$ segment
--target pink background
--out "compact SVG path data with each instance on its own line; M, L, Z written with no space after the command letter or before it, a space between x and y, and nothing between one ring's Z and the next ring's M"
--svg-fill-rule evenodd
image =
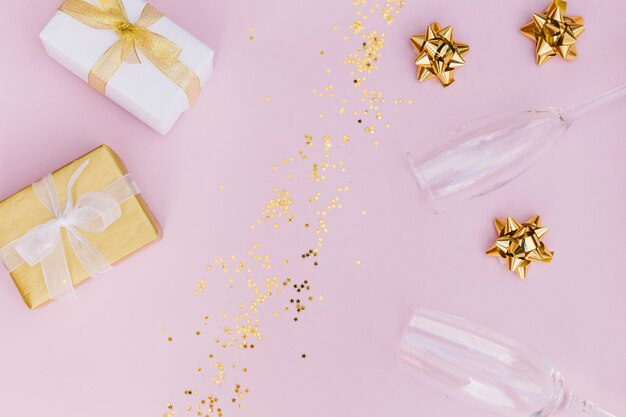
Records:
M576 102L624 82L625 1L570 1L569 14L584 15L587 28L579 43L579 59L568 63L557 60L535 67L532 44L517 29L547 5L545 0L426 1L410 0L390 27L375 13L364 21L366 32L376 29L386 34L379 70L368 76L363 88L382 90L388 98L414 99L414 105L386 105L374 136L366 134L350 113L363 108L343 60L361 41L348 27L358 12L350 0L280 1L155 0L155 6L216 50L215 71L194 108L183 116L169 135L163 138L88 87L46 56L37 36L58 5L55 1L5 1L0 31L2 95L0 99L0 196L7 196L103 142L111 146L126 162L164 228L164 240L79 289L77 302L57 302L29 312L6 272L0 280L0 408L2 415L19 417L162 416L171 402L177 415L196 415L184 409L210 393L220 396L225 416L282 417L414 416L487 415L448 398L395 368L398 340L413 308L421 304L466 317L503 332L538 349L553 361L576 391L617 415L626 414L626 274L623 261L626 231L625 101L619 102L578 122L548 156L512 185L440 216L432 214L416 188L404 155L412 147L440 142L458 125L485 114ZM218 257L241 256L257 241L271 258L278 279L310 280L315 300L296 324L288 313L274 319L290 295L274 297L261 313L263 338L254 351L217 348L213 340L222 336L220 315L250 301L250 292L241 276L230 289L227 275L204 267ZM550 230L544 241L556 254L552 265L532 265L527 281L520 281L483 253L495 237L491 224L494 216L513 216L523 221L538 212ZM434 82L417 85L409 36L424 29L432 20L455 25L457 39L471 45L466 66L457 71L457 83L445 90ZM333 158L345 161L346 173L328 173L328 181L315 185L308 176L310 167L297 160L284 169L279 162L305 149L303 134L333 138ZM321 190L325 199L340 194L343 208L329 214L317 268L299 259L301 253L314 246L316 235L302 227L312 210L307 196ZM249 230L277 188L285 186L294 197L295 222ZM208 353L249 370L246 375L230 370L222 388L210 381L215 372ZM227 405L235 382L251 389L240 411ZM336 97L321 99L310 92L332 83ZM199 279L206 279L207 289L194 296ZM348 98L345 115L338 116L341 97ZM183 395L186 389L199 390L198 396ZM337 186L350 186L349 192L336 193ZM255 278L262 284L265 276L257 270Z

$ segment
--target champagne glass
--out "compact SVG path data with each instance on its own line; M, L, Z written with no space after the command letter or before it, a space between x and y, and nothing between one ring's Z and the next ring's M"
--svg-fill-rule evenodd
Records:
M414 174L420 187L428 197L435 211L440 212L454 207L466 200L482 195L499 188L513 180L525 171L550 150L577 118L599 106L626 95L626 84L570 108L551 108L490 116L479 119L457 130L454 138L442 147L431 152L420 150L409 153L409 160Z
M415 312L406 330L401 344L400 363L414 374L456 398L493 412L503 417L544 417L551 416L574 417L615 417L587 401L579 401L566 385L559 371L538 353L505 336L461 318L421 307Z

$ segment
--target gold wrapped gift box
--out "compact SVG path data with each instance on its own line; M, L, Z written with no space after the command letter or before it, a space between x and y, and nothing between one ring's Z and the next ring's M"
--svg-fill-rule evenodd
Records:
M80 231L97 249L112 266L144 247L159 240L161 236L160 227L141 195L137 194L121 203L122 216L101 233ZM78 166L88 159L90 163L74 185L73 194L75 198L86 192L100 191L117 179L127 174L127 170L120 158L106 145L103 145L59 169L52 174L62 208L66 200L66 185ZM31 185L0 202L0 248L22 236L33 228L51 219L52 215L39 200ZM25 263L9 273L28 307L33 309L50 300L40 265L30 266ZM62 230L62 239L68 266L74 286L88 279L88 275L73 251L69 247L66 233Z

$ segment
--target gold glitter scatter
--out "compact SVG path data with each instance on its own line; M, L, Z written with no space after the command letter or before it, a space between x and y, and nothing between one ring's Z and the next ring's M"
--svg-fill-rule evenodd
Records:
M383 127L390 128L385 112L389 105L403 104L403 99L386 99L382 91L369 88L368 74L378 69L385 38L385 34L367 29L375 14L381 13L386 23L391 23L404 4L403 0L387 0L368 5L366 0L352 0L355 7L361 8L352 19L344 39L357 41L354 52L346 55L343 63L350 85L362 91L353 103L341 97L341 104L333 109L321 108L319 114L320 120L352 114L354 118L345 121L357 124L360 133L344 134L305 134L303 147L294 158L283 158L271 166L274 178L297 180L295 162L301 162L308 178L312 179L309 189L304 197L297 193L293 195L282 185L273 188L273 194L250 229L255 230L265 227L280 233L289 223L304 224L306 240L296 244L302 251L301 260L310 263L309 273L313 276L320 261L324 240L333 224L330 220L332 211L343 208L339 197L350 190L345 181L332 172L346 173L344 161L334 159L333 141L346 143L377 136ZM276 274L272 273L272 259L260 249L261 243L255 243L240 257L219 258L206 268L212 274L222 273L231 288L238 284L247 288L250 298L234 304L234 313L218 317L215 332L203 327L202 333L210 332L216 352L208 355L215 374L206 376L212 388L221 392L219 403L217 396L206 391L191 408L200 417L223 417L228 408L234 409L243 407L244 396L249 392L237 381L230 381L234 373L242 377L249 370L234 363L224 367L221 356L222 349L233 349L246 355L259 349L263 340L259 313L264 305L269 304L274 316L299 323L314 301L323 301L324 297L312 293L309 279L287 278L293 261L289 264L286 253L279 257ZM339 90L329 83L309 90L320 98L332 100ZM332 65L325 65L321 70L324 77L337 70ZM207 282L200 280L195 289L197 296L207 287ZM196 367L198 378L204 378L208 365ZM297 217L291 207L300 207L308 199L309 203ZM167 410L166 417L174 417L173 407ZM255 38L251 27L247 32L250 40ZM320 56L326 56L328 51L319 49ZM273 299L282 294L277 306ZM322 180L331 183L322 188ZM200 330L189 329L194 332L200 337ZM270 95L264 97L268 104L271 100ZM189 404L184 404L181 408L189 410ZM305 360L307 353L301 353L301 358ZM337 32L338 24L331 27ZM342 88L349 87L344 81ZM204 327L208 324L205 315ZM358 266L362 260L356 260Z
M355 35L361 32L364 28L361 21L359 20L358 20L349 25L350 27Z
M375 31L362 35L362 42L356 53L349 54L343 65L350 65L352 69L350 72L351 74L360 73L370 73L378 68L378 61L381 55L379 51L384 47L384 34ZM360 85L363 80L355 79L354 82L355 85Z
M384 7L381 11L383 19L386 20L387 24L392 24L394 20L394 14L399 14L402 7L406 5L406 2L403 0L386 0L384 6Z
M173 340L173 338L172 337L168 337L167 340L168 342L172 342Z
M311 256L316 257L318 256L318 250L316 249L310 249L309 251L302 254L300 258L305 259L311 257Z
M221 381L225 378L224 365L220 362L215 362L214 365L218 370L218 375L219 376L212 378L212 380L216 385L220 385Z
M314 203L318 201L321 195L321 192L318 192L313 196L309 198L309 202L312 203ZM308 227L308 224L305 224L305 227Z
M204 279L200 279L199 283L197 284L196 285L196 289L194 292L195 295L199 295L200 293L206 289L207 285Z
M275 219L285 217L289 217L290 213L290 207L293 201L288 191L286 190L279 190L278 188L274 188L274 193L275 197L268 202L265 208L262 212L263 220L267 222L271 221ZM258 223L260 223L262 219L258 219Z
M321 89L315 89L315 88L311 90L312 93L320 98L324 98L325 97L331 100L334 96L333 89L334 91L334 87L332 84L328 84ZM327 69L326 72L330 74L330 69Z
M285 311L289 311L289 306L293 306L295 309L297 314L301 314L306 308L306 304L305 299L303 295L304 292L308 292L312 289L308 280L305 280L299 284L295 282L292 286L292 290L294 291L294 295L290 298L289 303L285 309ZM312 256L317 256L315 250L311 250L305 254L304 253L302 258ZM305 297L309 302L314 301L312 296ZM294 315L293 320L294 322L298 322L299 318Z

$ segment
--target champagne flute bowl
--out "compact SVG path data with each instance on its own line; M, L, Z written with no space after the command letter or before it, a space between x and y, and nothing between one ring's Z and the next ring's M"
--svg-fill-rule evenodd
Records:
M461 318L420 306L414 313L402 339L400 351L400 364L414 375L458 399L505 417L544 417L551 416L574 417L615 417L587 401L580 401L566 385L559 371L537 352L501 334Z
M457 206L466 200L486 194L509 183L531 167L548 152L565 133L571 124L581 116L598 107L626 95L626 84L616 88L578 105L568 108L550 108L543 110L535 110L490 116L479 119L457 130L452 140L434 151L420 149L409 153L409 161L417 182L436 212L446 211Z

